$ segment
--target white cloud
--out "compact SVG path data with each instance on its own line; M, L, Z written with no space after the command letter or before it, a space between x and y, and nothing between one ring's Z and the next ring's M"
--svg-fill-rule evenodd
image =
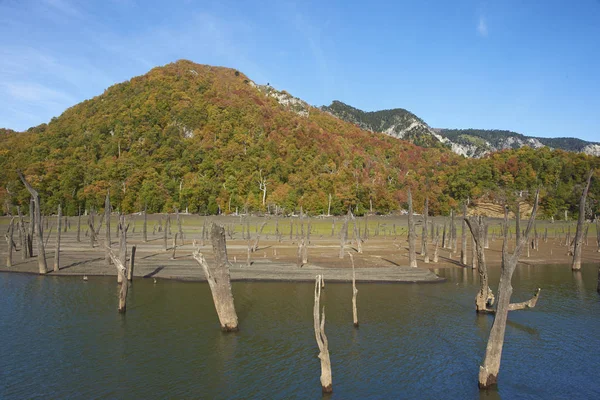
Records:
M477 27L477 31L479 35L483 37L487 37L488 35L488 28L486 20L484 16L480 16L479 19L479 21Z

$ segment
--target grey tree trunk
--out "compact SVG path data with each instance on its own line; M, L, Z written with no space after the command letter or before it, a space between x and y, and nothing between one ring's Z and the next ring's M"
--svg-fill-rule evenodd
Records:
M126 280L127 271L125 266L119 257L118 258L110 248L109 253L111 257L113 263L117 269L118 279L121 283L119 294L118 311L120 313L126 313L126 305L128 289L128 284Z
M467 206L466 202L467 201L463 202L463 219L462 223L461 242L461 262L463 265L467 265L467 229L467 224L466 220L467 216Z
M324 307L321 316L320 313L320 299L321 289L324 285L322 275L317 275L315 284L314 307L313 311L315 336L319 350L318 358L321 360L321 374L320 379L323 393L332 393L332 379L331 364L328 347L328 341L324 331L325 321L325 316Z
M353 321L354 327L358 327L359 326L357 309L357 295L358 291L356 287L355 276L355 266L353 256L349 251L348 255L349 254L351 260L352 266L352 280L353 294L352 301L353 317Z
M147 207L145 204L143 215L144 213L143 224L143 241L144 243L148 242L147 235Z
M238 320L234 305L234 301L231 289L229 266L227 255L225 232L223 227L213 223L211 230L211 237L215 261L215 265L212 269L206 261L203 255L196 249L193 254L194 258L203 269L211 290L212 296L219 319L222 331L238 331Z
M362 241L360 233L360 227L358 227L356 218L353 218L353 229L354 237L356 244L356 248L358 253L361 254L363 253L362 246Z
M258 249L258 245L260 238L261 235L265 226L266 226L266 222L263 222L260 227L260 228L257 232L257 233L254 244L252 247L252 252L256 252Z
M348 226L350 211L348 211L348 215L345 217L344 222L340 231L340 249L339 258L342 259L344 258L345 245L347 240L347 234Z
M433 262L436 263L439 261L439 243L440 241L439 230L436 236L434 252L433 258Z
M23 215L19 207L17 207L18 217L19 217L18 228L20 233L21 241L21 256L22 260L28 259L29 255L29 243Z
M60 252L61 236L62 228L61 230L62 216L62 209L60 204L58 205L57 226L57 234L55 251L53 269L54 272L58 272L60 269Z
M129 268L127 271L127 280L131 282L133 277L134 271L136 249L136 245L132 246L130 260Z
M421 242L421 254L424 258L424 263L429 263L428 246L427 247L428 237L428 230L427 226L428 222L428 205L429 201L427 196L425 202L423 214L423 222Z
M90 247L94 247L95 238L94 219L94 214L93 210L90 210L90 213L88 217L88 223L90 238Z
M500 367L502 351L511 296L513 289L511 283L513 273L516 268L519 257L523 247L526 243L534 222L538 206L539 190L538 190L535 197L534 206L524 236L518 241L512 254L509 254L508 247L507 229L505 229L504 240L502 250L502 260L501 273L498 294L498 305L488 341L486 349L485 357L479 371L479 387L485 389L497 384L497 379ZM505 210L505 226L508 226L508 215Z
M415 238L416 236L414 219L413 212L412 195L409 187L408 192L408 223L409 259L409 267L417 267Z
M484 249L485 223L483 216L465 218L464 220L470 231L474 241L477 260L477 268L480 280L480 286L479 291L476 297L476 312L487 312L489 307L493 306L494 297L490 288L489 287L489 283Z
M581 269L581 259L582 245L583 227L585 219L585 208L586 200L590 185L593 174L593 169L588 172L585 186L583 190L582 194L580 198L579 209L579 214L576 232L574 242L574 247L572 265L572 270L577 271Z
M111 211L110 196L108 191L105 200L105 223L106 227L105 238L105 262L108 267L112 261L111 259L109 250L111 247L111 238L110 225Z
M77 242L80 242L81 222L81 214L80 205L78 208L78 212L77 229Z
M163 232L163 247L166 252L168 249L168 244L167 242L168 238L168 234L167 223L165 220L165 224ZM202 241L204 241L204 237L203 236Z
M34 211L34 224L33 230L37 230L37 255L39 274L46 274L48 271L45 253L41 212L41 201L38 193L29 183L25 178L21 171L17 171L21 180L29 192L33 201Z
M10 221L8 229L6 235L5 233L5 237L8 247L7 254L6 267L8 268L12 267L12 257L14 244L13 240L14 224L14 219L13 217Z
M28 245L29 257L33 258L33 241L35 232L36 222L36 215L35 211L36 205L32 196L30 199L30 209L29 214L30 218L29 225L29 231L27 241L28 239ZM40 216L40 222L41 220L41 214Z

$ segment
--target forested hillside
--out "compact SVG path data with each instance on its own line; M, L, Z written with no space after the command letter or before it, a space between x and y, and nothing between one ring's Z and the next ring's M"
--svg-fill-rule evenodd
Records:
M366 131L317 108L301 106L287 94L257 86L241 72L232 69L200 65L181 60L109 88L103 94L67 109L61 116L25 132L0 131L0 199L6 212L8 204L28 207L29 196L15 173L20 168L40 192L46 213L51 213L60 202L69 215L90 207L101 208L105 194L110 190L112 204L126 212L141 211L146 204L150 212L181 210L204 213L233 212L239 210L263 211L275 205L291 212L301 207L313 215L327 212L329 194L332 199L331 213L345 213L349 206L359 211L390 212L403 206L407 186L412 188L417 211L428 194L432 213L446 213L464 199L509 197L520 191L544 185L544 211L559 214L565 207L576 213L577 191L587 169L593 166L600 167L599 158L560 151L524 149L498 152L477 161L461 157L444 148L425 148L385 135ZM596 180L589 198L595 213L600 188Z

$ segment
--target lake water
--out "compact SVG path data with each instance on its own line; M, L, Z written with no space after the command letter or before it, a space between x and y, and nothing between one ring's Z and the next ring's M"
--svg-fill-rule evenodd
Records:
M2 399L47 398L97 398L308 399L321 397L319 359L313 328L313 285L304 283L233 283L233 288L241 329L237 334L221 334L207 284L166 281L136 280L130 291L126 316L117 314L117 286L114 278L90 277L86 283L79 277L45 277L0 273L0 370ZM352 326L350 284L327 284L323 294L333 374L333 399L396 398L416 399L531 398L600 398L597 381L600 370L600 297L596 291L597 267L589 265L575 276L567 266L519 267L513 279L513 302L528 299L538 285L543 289L536 309L510 313L497 392L478 392L477 377L493 317L474 314L474 298L478 286L473 271L457 269L439 271L448 281L440 284L358 284L359 330ZM494 290L498 280L498 268L491 273Z

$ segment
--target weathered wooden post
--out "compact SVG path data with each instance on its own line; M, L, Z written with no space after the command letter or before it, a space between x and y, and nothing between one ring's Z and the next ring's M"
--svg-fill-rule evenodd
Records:
M210 288L222 331L238 331L238 320L234 305L234 301L231 289L230 274L228 264L225 233L223 227L212 223L211 237L215 259L215 265L212 269L206 261L203 255L196 249L193 254L194 258L203 269Z
M321 374L320 379L323 393L332 393L332 379L331 364L328 347L328 341L324 331L325 321L325 314L324 307L320 317L320 296L323 283L322 275L317 275L315 284L314 307L313 311L315 335L319 350L318 358L321 360Z
M354 327L358 327L359 325L357 311L357 295L358 291L356 287L355 278L355 266L353 256L349 251L348 253L349 255L351 260L352 266L352 280L353 294L352 301L353 317L353 321Z
M408 223L409 255L409 267L417 267L415 244L415 237L416 235L415 230L415 226L413 213L412 196L410 188L408 190Z
M574 247L572 265L572 270L577 271L581 269L581 259L582 243L583 227L585 219L585 208L586 200L594 170L592 168L588 173L587 179L580 198L579 210L579 214L575 237L574 242Z
M61 227L62 219L62 209L60 204L58 205L57 226L57 234L55 251L53 269L54 272L58 272L60 269L60 265L59 261L60 255L61 233L62 231Z
M31 195L34 212L35 217L32 225L37 225L37 248L38 254L37 254L39 273L42 274L47 274L47 265L45 253L41 212L41 202L39 193L33 188L25 178L21 171L17 171L21 180ZM32 232L35 228L32 227L30 232ZM33 236L31 236L32 240Z
M533 225L538 206L539 192L539 188L535 196L534 205L524 236L520 238L512 254L509 254L508 247L507 229L504 230L504 240L502 250L502 263L500 280L498 292L498 305L488 341L486 349L485 357L479 371L479 388L484 389L497 384L497 378L499 371L509 308L512 291L511 280L521 252L526 242ZM505 226L508 227L508 214L505 209Z

